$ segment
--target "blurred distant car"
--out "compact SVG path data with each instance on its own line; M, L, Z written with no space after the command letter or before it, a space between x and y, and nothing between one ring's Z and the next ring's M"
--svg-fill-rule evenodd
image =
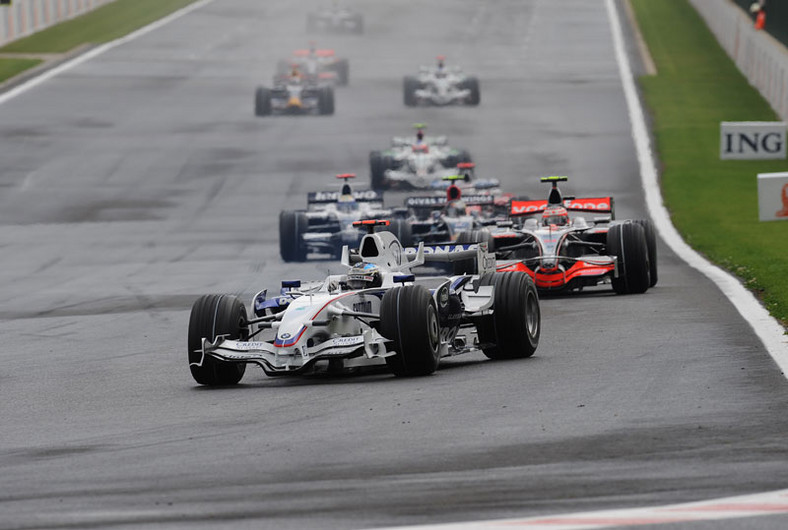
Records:
M478 78L465 75L460 67L446 67L444 56L438 56L437 66L432 67L422 66L418 75L405 77L403 83L403 92L404 102L406 106L428 105L437 106L460 105L470 105L474 106L480 104L480 88Z
M322 8L307 15L306 27L308 32L345 33L350 33L361 34L364 30L364 22L363 15L350 9L333 4L332 6Z
M349 61L344 58L337 58L333 49L318 49L314 42L310 42L308 49L295 50L289 59L283 59L278 62L277 69L277 74L286 74L294 66L298 68L301 73L315 83L320 83L344 86L349 83Z
M301 75L297 69L293 69L289 74L275 76L272 88L264 87L257 87L255 94L255 116L269 116L273 114L324 115L334 115L334 96L333 87L326 85L320 85Z

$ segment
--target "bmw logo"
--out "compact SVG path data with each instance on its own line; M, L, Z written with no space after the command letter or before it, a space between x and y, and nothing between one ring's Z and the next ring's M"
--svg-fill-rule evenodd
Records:
M281 340L282 339L287 339L291 337L292 336L288 333L284 333L280 335Z

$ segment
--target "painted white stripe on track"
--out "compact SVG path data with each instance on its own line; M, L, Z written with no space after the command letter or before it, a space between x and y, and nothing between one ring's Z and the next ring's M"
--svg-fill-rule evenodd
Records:
M531 530L585 530L617 527L683 523L741 518L768 515L788 514L788 490L781 490L773 492L725 498L715 500L655 507L587 512L565 515L545 516L517 519L403 527L409 530L512 530L517 528Z
M96 47L35 77L0 95L0 105L5 103L51 79L116 47L134 40L151 32L213 2L215 0L198 0L198 1L172 13L124 36Z
M671 223L669 214L664 205L659 186L657 171L652 152L644 114L636 89L635 82L625 49L620 19L613 0L605 0L612 30L616 57L618 63L629 114L641 175L648 210L657 230L664 241L680 258L712 280L733 304L745 320L750 324L768 352L777 363L783 375L788 378L788 338L783 327L735 277L709 262L686 244Z

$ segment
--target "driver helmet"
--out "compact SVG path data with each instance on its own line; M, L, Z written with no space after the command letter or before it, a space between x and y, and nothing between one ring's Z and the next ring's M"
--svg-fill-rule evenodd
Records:
M548 226L552 225L561 226L565 226L569 224L569 216L567 210L561 206L554 206L545 209L542 218L542 226Z
M417 143L421 143L423 141L424 135L423 131L420 128L417 132L416 137L417 139Z
M439 71L443 70L445 65L444 60L445 62L445 56L441 55L440 54L437 58L437 68Z
M347 284L352 289L364 289L378 287L382 286L382 276L379 267L371 263L362 263L355 264L347 274Z

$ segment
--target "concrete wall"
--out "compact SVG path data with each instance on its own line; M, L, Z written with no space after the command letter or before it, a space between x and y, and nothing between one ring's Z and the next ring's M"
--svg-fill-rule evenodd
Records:
M753 86L759 90L783 120L788 120L788 49L781 43L765 32L755 30L751 18L730 0L689 0L704 19L722 46L731 57Z
M85 13L114 0L12 0L13 6L0 6L0 46L55 24Z

